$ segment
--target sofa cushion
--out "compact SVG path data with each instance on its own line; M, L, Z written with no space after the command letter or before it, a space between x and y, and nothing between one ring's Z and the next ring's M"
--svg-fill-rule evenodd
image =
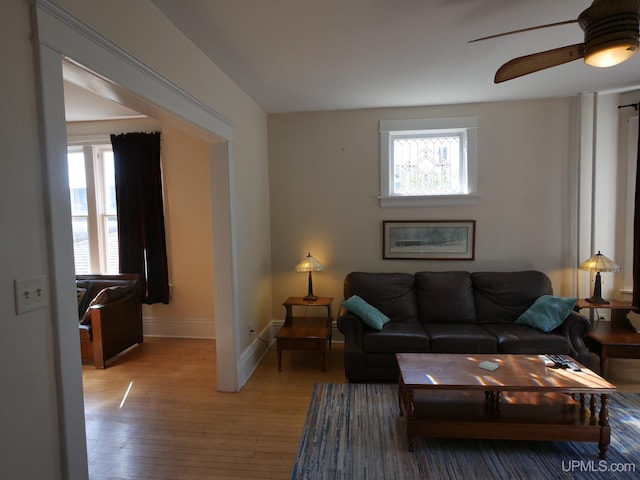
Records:
M342 304L345 308L353 313L357 316L367 325L371 328L377 330L381 330L384 325L390 321L389 317L384 314L374 307L366 302L357 295L353 295L346 299Z
M542 272L536 271L522 271L518 272L475 272L470 275L474 290L476 314L479 323L514 323L520 315L530 307L539 296L553 294L551 283L550 279Z
M540 330L544 332L549 332L561 325L574 308L577 301L577 298L564 298L551 295L544 295L535 300L533 305L519 316L515 323L529 326Z
M552 332L546 333L534 328L524 325L499 323L501 324L484 324L483 327L493 334L498 340L498 352L507 354L539 354L543 353L558 354L570 354L571 349L569 339L560 333Z
M446 323L434 324L428 323L423 325L431 340L431 351L435 353L498 353L497 338L481 326L476 324L456 324Z
M347 275L344 284L344 298L348 298L353 295L357 295L389 317L391 321L416 322L418 318L414 285L414 275L403 273L382 273L352 272Z
M420 322L437 323L476 323L474 299L474 294L469 272L460 271L451 271L447 272L419 272L415 274L416 295L419 318Z
M381 331L377 331L369 329L365 329L362 340L362 347L365 353L426 353L430 352L430 340L428 335L422 325L417 322L413 323L391 322L385 325Z

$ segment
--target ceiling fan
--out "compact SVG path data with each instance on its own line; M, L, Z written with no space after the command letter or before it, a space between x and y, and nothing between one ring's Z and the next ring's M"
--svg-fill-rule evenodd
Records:
M473 40L470 43L528 31L574 23L578 23L584 32L584 43L576 44L515 58L501 66L496 73L493 83L499 83L542 70L560 65L582 58L588 65L600 67L614 66L625 61L638 52L639 44L640 0L594 0L592 4L575 19L516 30Z

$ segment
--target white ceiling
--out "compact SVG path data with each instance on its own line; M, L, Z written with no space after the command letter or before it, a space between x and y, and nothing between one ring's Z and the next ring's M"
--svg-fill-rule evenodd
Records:
M113 120L120 119L139 118L141 114L121 104L111 100L88 89L87 86L80 86L67 80L64 84L65 110L66 122L72 122L87 121L108 119Z
M580 60L496 85L492 79L500 65L515 57L582 42L583 33L577 23L473 43L467 41L487 35L576 18L590 4L590 0L231 0L151 0L159 9L268 113L295 111L465 103L572 95L583 92L628 90L640 88L640 54L620 65L605 69L589 67Z

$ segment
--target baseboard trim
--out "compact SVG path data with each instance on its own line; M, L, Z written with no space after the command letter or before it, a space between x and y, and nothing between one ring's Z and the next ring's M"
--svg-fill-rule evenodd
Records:
M155 318L143 318L143 331L145 336L154 337L188 338L207 339L215 339L215 323L213 319Z
M255 370L269 350L275 341L274 336L273 321L272 324L264 328L252 341L248 348L242 354L239 363L238 378L242 388L250 378Z

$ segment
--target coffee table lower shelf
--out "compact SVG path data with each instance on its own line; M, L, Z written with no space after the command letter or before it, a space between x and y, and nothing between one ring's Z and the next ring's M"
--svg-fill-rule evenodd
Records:
M610 440L610 430L608 419L608 394L591 395L548 392L516 392L444 390L421 390L409 388L399 384L400 413L406 418L409 451L413 451L413 442L416 437L437 437L515 440L575 441L598 442L600 458L604 459Z

